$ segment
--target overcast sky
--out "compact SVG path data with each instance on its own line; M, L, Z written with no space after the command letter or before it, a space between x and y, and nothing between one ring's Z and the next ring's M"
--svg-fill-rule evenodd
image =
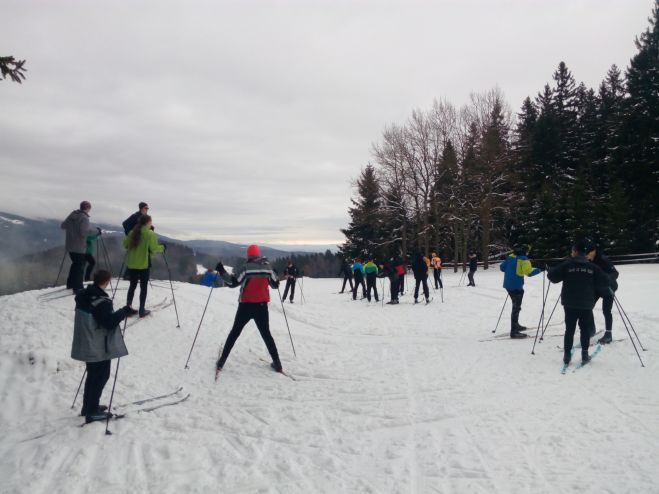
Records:
M646 29L654 0L559 0L394 2L320 1L62 1L3 0L1 5L0 54L27 60L27 80L23 85L0 81L0 210L31 217L64 218L83 198L93 203L92 220L118 224L143 200L148 202L158 231L180 238L208 238L240 242L326 244L343 242L338 228L347 226L351 182L370 159L370 149L388 123L403 123L414 108L428 108L434 99L445 98L458 106L467 102L470 91L486 91L498 84L516 113L525 97L540 91L562 59L577 79L596 89L613 62L624 69L636 51L633 38Z

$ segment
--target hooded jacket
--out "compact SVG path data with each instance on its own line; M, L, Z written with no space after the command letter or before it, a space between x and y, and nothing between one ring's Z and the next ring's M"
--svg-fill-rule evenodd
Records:
M93 235L97 231L90 229L89 215L85 212L81 210L74 210L61 224L61 229L66 230L65 249L68 252L84 254L86 249L86 239L88 235Z
M128 354L120 329L118 324L127 316L123 308L114 313L112 302L107 293L97 285L93 284L75 296L76 306L74 324L74 332L71 353L73 359L86 362L98 362L122 357Z

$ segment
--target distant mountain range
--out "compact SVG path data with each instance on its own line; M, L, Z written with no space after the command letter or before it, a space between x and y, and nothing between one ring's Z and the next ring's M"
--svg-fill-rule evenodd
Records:
M0 260L6 260L44 251L63 245L64 241L64 233L60 226L62 220L46 219L31 219L8 213L0 212ZM244 257L247 245L215 240L189 240L185 241L167 237L159 234L159 239L164 242L181 244L190 248L197 252L223 259L239 257ZM306 252L325 252L325 245L315 250L310 246L302 246L298 249L279 249L265 246L261 246L261 254L273 260L290 256L293 253L298 254ZM92 226L102 227L105 236L123 236L123 230L120 226L92 222Z

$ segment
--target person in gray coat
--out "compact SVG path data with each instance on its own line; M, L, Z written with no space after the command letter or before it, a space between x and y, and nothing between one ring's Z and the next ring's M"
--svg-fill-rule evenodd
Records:
M112 276L110 272L105 270L98 270L94 275L94 282L75 296L76 303L73 340L72 344L71 357L76 360L86 362L86 368L87 376L84 389L83 404L81 415L85 416L86 423L108 419L107 407L98 405L105 385L109 379L111 366L111 359L123 357L128 354L119 325L128 315L126 307L114 312L112 301L104 290L110 282Z
M80 209L73 211L62 223L60 227L66 231L65 250L68 252L72 262L67 280L66 287L76 292L83 289L83 280L86 261L85 255L86 251L86 240L87 236L98 232L90 229L89 212L91 209L91 204L87 201L80 202Z

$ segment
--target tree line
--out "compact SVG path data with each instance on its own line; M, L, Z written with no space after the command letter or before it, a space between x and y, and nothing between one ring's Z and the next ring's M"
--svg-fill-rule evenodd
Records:
M363 168L355 184L356 194L349 209L351 223L342 231L347 239L341 247L342 257L371 257L382 259L419 250L425 254L438 251L446 258L465 263L469 251L477 252L484 263L518 243L529 245L534 258L564 256L575 238L588 237L613 254L655 252L659 238L659 1L655 2L649 28L636 39L637 51L624 73L613 64L596 90L578 82L563 61L554 70L552 80L533 98L527 97L514 115L499 88L470 96L469 103L459 108L445 100L435 101L431 108L414 110L405 123L388 125L372 148L373 161Z

